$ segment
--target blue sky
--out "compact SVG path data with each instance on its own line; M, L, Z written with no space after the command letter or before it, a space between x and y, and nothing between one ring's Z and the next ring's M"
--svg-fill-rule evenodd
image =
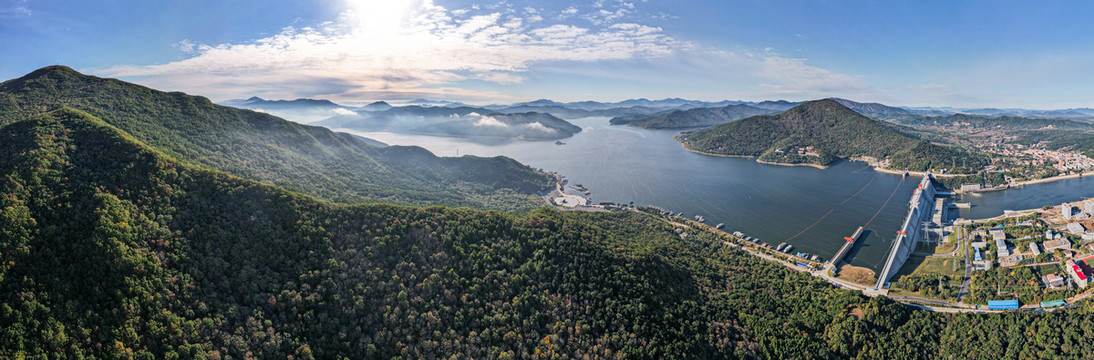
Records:
M15 78L42 66L64 64L93 75L116 77L161 89L204 95L218 101L255 95L270 98L325 98L348 103L426 98L485 104L548 98L563 101L677 97L706 100L801 100L836 97L909 106L1002 107L1040 108L1094 107L1094 26L1089 26L1094 8L1082 2L818 1L684 1L680 0L526 1L407 0L238 2L216 1L70 1L0 0L0 78Z

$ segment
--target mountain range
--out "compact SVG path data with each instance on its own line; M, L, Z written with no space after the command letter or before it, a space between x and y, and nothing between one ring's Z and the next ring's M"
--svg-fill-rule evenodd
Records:
M302 125L264 113L217 105L204 98L176 92L168 93L121 81L84 75L62 65L37 70L23 77L0 83L0 126L66 107L86 112L180 161L339 202L380 201L399 204L468 206L480 208L531 208L540 206L537 194L549 188L551 177L505 157L483 158L468 156L457 158L440 158L421 148L400 146L376 147L354 135L333 132L323 127Z
M443 175L458 164L411 147L372 148L353 137L251 111L218 106L201 97L162 92L116 80L86 76L57 65L0 84L0 312L0 358L169 359L651 358L817 358L824 359L1083 358L1094 350L1088 325L1094 321L1087 301L1055 312L1009 312L1002 314L937 313L835 287L812 276L748 254L723 236L659 219L656 211L564 212L546 209L513 213L441 206L413 207L372 202L414 200L429 204L466 204L455 199L420 200L434 191L395 168ZM509 159L463 157L468 173L425 179L458 196L516 190L506 182L484 183L462 178L539 176ZM845 106L828 100L803 104L771 118L767 123L841 120L854 117ZM397 198L351 197L351 204L328 202L329 190L342 191L334 183L394 188ZM874 126L856 117L848 124ZM755 122L755 117L716 127ZM688 237L677 236L674 230L687 228ZM303 183L296 192L283 186Z

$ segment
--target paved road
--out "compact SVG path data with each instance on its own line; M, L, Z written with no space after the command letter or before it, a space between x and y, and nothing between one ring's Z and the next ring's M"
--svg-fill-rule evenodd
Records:
M957 300L960 302L968 292L968 287L971 281L972 265L970 255L968 250L968 246L971 241L970 239L966 239L967 234L964 226L960 226L959 242L960 240L959 248L964 248L965 260L965 273L961 287L957 296Z
M832 265L823 266L821 270L811 270L772 256L762 249L749 246L741 246L731 241L723 241L726 245L738 247L755 256L782 264L792 270L807 273L823 279L840 288L860 291L869 296L881 295L910 306L929 311L948 313L966 313L979 314L1000 313L1000 310L990 310L959 302L966 295L971 275L970 254L965 250L966 266L965 278L958 296L958 302L907 296L888 296L884 289L875 290L871 287L844 281L829 276L828 271ZM699 229L704 229L720 235L724 235L731 239L736 238L731 235L707 225L685 219L685 222L691 225L699 225ZM1073 304L1091 297L1094 293L1094 289L1064 300L1069 304ZM1027 304L1022 310L1043 311L1054 311L1060 308L1042 309L1033 304ZM959 238L961 242L959 249L963 248L967 249L966 233L962 227ZM666 221L678 225L682 224Z

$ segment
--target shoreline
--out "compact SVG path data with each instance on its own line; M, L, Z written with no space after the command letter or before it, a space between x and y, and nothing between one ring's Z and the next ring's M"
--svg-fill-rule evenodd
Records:
M703 155L720 157L741 158L756 158L756 162L767 165L788 166L803 166L816 168L821 170L828 168L828 165L808 164L802 164L780 163L760 160L758 156L746 155L738 155L722 154L710 153L689 148L686 144L678 140L676 136L673 138L687 151Z
M966 191L962 191L958 189L953 190L956 194L977 193L1000 191L1007 190L1026 186L1046 183L1064 180L1075 179L1084 177L1094 175L1094 171L1081 173L1061 175L1045 178L1021 181L1007 184L1005 187L999 187L983 188L978 190Z

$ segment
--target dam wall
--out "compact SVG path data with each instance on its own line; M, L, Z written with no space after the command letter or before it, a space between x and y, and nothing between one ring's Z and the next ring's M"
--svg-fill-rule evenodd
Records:
M912 196L909 205L909 212L893 243L885 264L878 276L875 288L884 289L891 278L903 265L907 259L914 251L919 240L923 238L923 232L922 223L930 218L934 206L936 193L932 182L931 175L927 174L921 181Z

